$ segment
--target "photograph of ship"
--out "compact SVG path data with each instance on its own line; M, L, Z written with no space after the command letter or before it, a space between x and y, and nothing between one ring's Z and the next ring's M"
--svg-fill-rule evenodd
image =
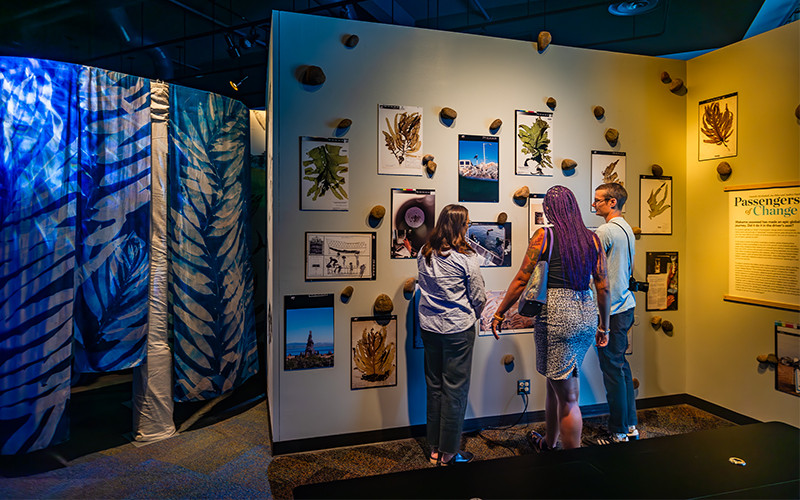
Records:
M461 134L459 138L459 163L458 174L459 202L499 202L499 138L494 136L475 136Z
M800 329L795 325L777 322L775 326L776 344L776 355L778 359L778 363L776 367L775 384L775 388L779 391L798 396L800 396Z
M481 267L511 267L511 223L498 224L495 222L472 222L468 229L468 242L472 249L477 253L481 260Z
M332 367L334 363L334 294L321 294L319 295L301 295L285 296L285 349L284 370L291 370Z
M501 324L501 335L533 332L534 318L522 316L518 314L518 302L515 302L508 310L505 315L505 319ZM498 306L503 299L506 292L505 290L497 290L493 291L487 290L486 293L487 302L480 319L480 336L492 335L491 328L492 317Z

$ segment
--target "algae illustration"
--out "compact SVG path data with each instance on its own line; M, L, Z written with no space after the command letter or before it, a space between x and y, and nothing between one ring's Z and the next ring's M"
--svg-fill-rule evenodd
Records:
M734 132L734 115L726 102L724 111L721 111L719 102L713 102L704 106L701 131L704 136L703 142L728 148L728 144Z
M521 152L526 156L525 165L531 160L546 168L553 168L549 148L550 144L549 131L548 133L549 126L547 122L537 117L534 123L530 126L523 124L518 124L518 136L522 144Z
M394 115L394 126L387 118L385 118L387 129L382 131L385 139L385 144L387 148L397 160L398 164L402 164L406 159L407 156L412 156L421 149L422 143L420 135L421 121L421 114L418 112L401 112Z
M348 195L347 190L349 163L347 143L340 140L316 138L302 138L302 159L301 164L303 169L302 178L302 189L305 196L302 202L302 209L337 210L348 210Z
M387 325L382 326L370 321L371 324L362 328L360 338L354 340L353 354L354 372L353 380L359 378L364 381L372 383L367 385L359 385L363 387L381 385L392 385L388 379L393 378L396 385L395 369L396 348L395 343L390 341ZM397 325L394 320L392 324Z
M618 173L615 171L618 164L620 160L618 159L608 165L602 172L603 179L603 183L616 183L623 184L619 177Z
M667 201L669 198L669 188L666 182L663 182L658 188L651 191L647 199L648 211L648 216L650 220L665 212L671 205ZM663 194L659 200L659 196L662 192L663 189Z

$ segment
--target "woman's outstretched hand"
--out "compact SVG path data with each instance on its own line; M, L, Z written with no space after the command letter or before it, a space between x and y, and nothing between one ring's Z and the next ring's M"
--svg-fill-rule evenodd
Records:
M491 325L491 331L495 338L499 340L499 333L501 330L501 326L502 320L499 319L497 314L496 311L492 318Z

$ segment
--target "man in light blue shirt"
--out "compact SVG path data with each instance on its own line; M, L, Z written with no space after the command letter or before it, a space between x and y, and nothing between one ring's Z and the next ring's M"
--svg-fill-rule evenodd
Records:
M637 421L634 390L630 366L625 356L628 344L627 334L634 321L635 300L633 294L629 289L629 279L632 274L633 261L635 250L633 245L634 235L630 226L622 216L621 211L627 199L627 190L619 183L607 183L596 187L593 205L597 215L603 217L605 221L596 231L607 257L609 292L609 299L611 306L609 341L607 346L598 348L598 356L602 372L609 408L608 426L610 435L606 438L600 438L597 443L623 442L640 437L636 427Z

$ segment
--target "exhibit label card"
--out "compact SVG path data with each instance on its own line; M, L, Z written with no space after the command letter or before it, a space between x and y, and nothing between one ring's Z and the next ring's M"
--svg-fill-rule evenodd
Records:
M300 154L301 162L301 210L322 210L347 211L349 206L349 148L348 139L342 138L301 137L301 150Z
M768 302L780 307L800 308L800 185L796 186L738 190L729 190L729 294L731 299L748 299L757 303Z
M516 167L515 174L520 175L553 176L552 151L552 134L553 112L540 112L521 110L516 110Z
M378 174L422 176L422 153L423 149L422 132L422 108L417 106L379 105L378 142Z

